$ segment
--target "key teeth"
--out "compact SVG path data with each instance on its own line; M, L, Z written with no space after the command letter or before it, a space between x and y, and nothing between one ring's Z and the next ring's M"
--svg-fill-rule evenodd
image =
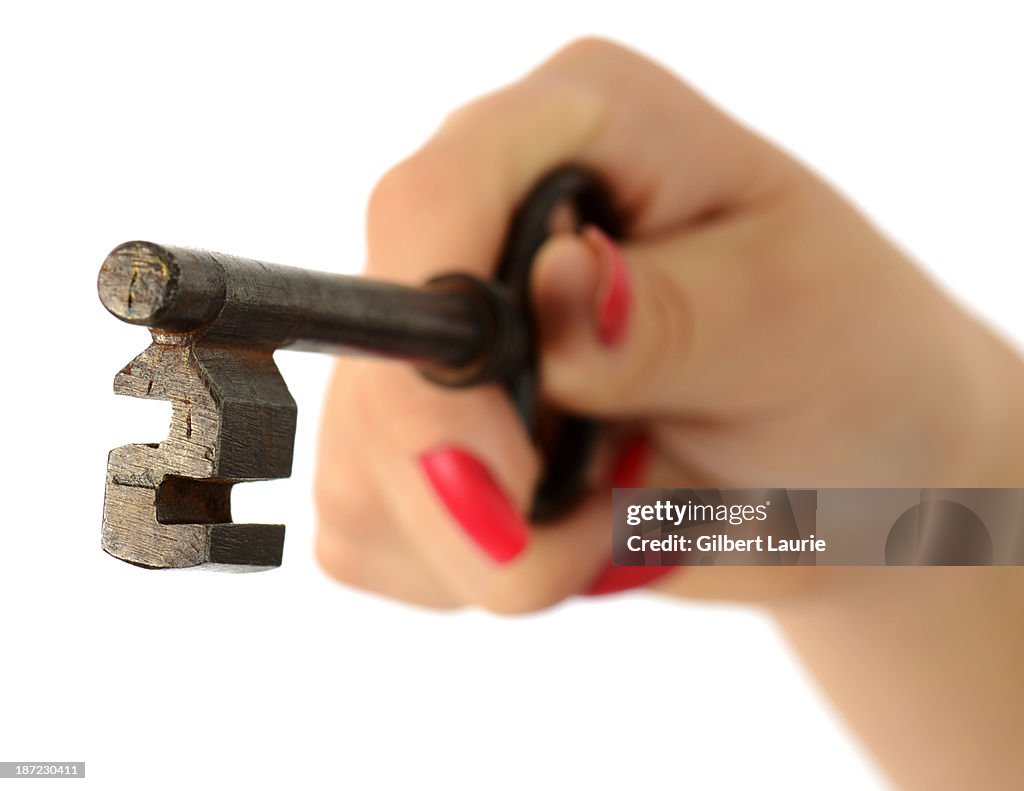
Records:
M168 438L156 445L125 445L110 452L108 463L101 547L112 556L145 569L202 568L236 571L260 571L281 566L285 528L279 524L240 524L231 522L230 489L237 483L288 477L291 469L296 413L295 404L273 360L271 349L244 350L205 344L199 335L165 336L154 332L154 342L115 376L115 393L171 401L172 417Z
M285 532L285 526L269 524L244 524L228 523L209 526L209 548L207 564L224 567L236 571L254 571L275 568L281 565Z
M105 522L103 532L102 548L109 555L132 565L147 569L170 569L201 568L214 570L244 572L269 570L281 566L285 531L285 525L224 523L207 525L192 524L162 525L158 524L147 530L136 526L129 530L119 529Z

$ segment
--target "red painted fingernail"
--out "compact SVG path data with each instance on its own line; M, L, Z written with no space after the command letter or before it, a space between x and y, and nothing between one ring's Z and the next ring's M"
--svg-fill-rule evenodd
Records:
M628 268L619 246L608 236L596 226L588 226L582 233L583 240L588 243L600 262L601 270L601 281L598 289L595 307L598 339L604 346L616 346L622 339L626 330L632 297Z
M625 441L620 447L613 462L610 477L611 485L616 488L629 488L639 486L650 460L652 450L649 438L643 434L636 434ZM603 595L620 592L649 584L673 570L673 567L650 566L614 566L609 563L585 591L586 595Z
M612 464L610 479L613 488L631 488L639 486L648 465L651 454L651 444L649 438L643 434L636 434L625 441L619 449Z
M491 558L498 563L509 562L521 553L528 543L529 533L526 523L519 515L512 502L483 463L475 455L456 447L445 447L423 454L420 458L420 463L432 485L452 516L470 538Z
M589 588L585 591L586 595L604 595L623 591L647 585L675 570L675 567L657 566L614 566L609 564L593 582Z

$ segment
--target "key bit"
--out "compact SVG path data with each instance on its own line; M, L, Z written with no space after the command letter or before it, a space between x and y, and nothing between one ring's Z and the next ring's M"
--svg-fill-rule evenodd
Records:
M153 331L153 344L115 375L114 389L117 394L171 401L172 415L169 436L159 444L131 444L114 449L109 455L103 520L102 547L111 555L146 568L177 568L208 565L237 570L262 570L280 565L284 536L283 524L236 524L231 521L230 494L235 483L280 478L290 476L297 409L268 349L239 350L202 342L194 333L170 334Z

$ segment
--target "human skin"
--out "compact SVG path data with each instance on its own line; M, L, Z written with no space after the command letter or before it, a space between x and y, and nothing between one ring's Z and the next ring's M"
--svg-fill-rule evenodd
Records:
M523 518L539 473L539 461L500 387L448 392L426 382L407 366L347 359L335 368L324 415L317 487L317 558L328 574L346 583L433 608L477 605L498 613L530 612L588 591L608 566L610 480L618 452L641 435L648 451L632 472L632 485L734 487L1021 487L1024 483L1024 366L1014 351L956 304L824 182L785 153L736 123L672 75L629 50L595 39L572 44L518 82L456 111L421 149L384 176L373 194L368 213L368 275L417 285L436 273L459 270L489 276L512 208L534 182L556 165L576 161L602 175L628 220L620 272L601 238L558 235L538 255L532 290L540 322L542 392L551 405L597 417L609 428L585 502L553 527L528 532ZM1024 633L1018 613L1024 602L1024 575L1013 569L693 568L668 574L650 587L667 595L757 603L770 613L850 723L901 788L1017 787L1023 775ZM613 332L608 333L608 290L616 272L626 279ZM453 476L480 495L463 510L447 489ZM504 531L466 523L493 506Z

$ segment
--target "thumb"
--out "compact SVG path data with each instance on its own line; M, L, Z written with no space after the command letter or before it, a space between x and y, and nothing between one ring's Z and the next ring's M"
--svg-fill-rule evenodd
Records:
M595 227L588 227L578 236L563 234L552 238L537 257L532 285L541 342L542 381L546 397L557 406L586 414L615 417L721 406L733 397L728 388L748 389L735 358L752 354L765 342L766 327L755 332L752 323L758 278L750 273L734 234L719 228L683 232L671 237L621 246Z

